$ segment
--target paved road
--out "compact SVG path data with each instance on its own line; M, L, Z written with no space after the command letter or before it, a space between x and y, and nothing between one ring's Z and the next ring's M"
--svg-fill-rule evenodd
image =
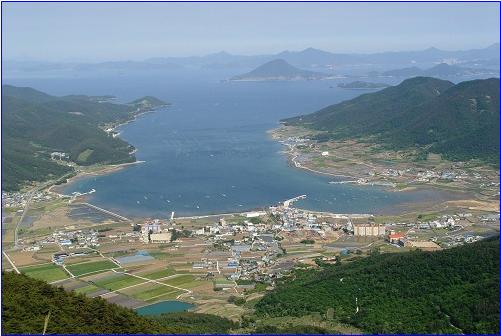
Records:
M37 189L30 191L27 198L25 208L24 206L23 212L16 226L15 231L15 236L14 240L15 244L14 249L18 249L19 248L18 243L18 236L19 236L18 232L21 224L25 216L28 211L30 204L31 201L35 192Z
M3 254L11 265L15 271L15 272L19 274L21 273L10 258L4 250L3 253Z

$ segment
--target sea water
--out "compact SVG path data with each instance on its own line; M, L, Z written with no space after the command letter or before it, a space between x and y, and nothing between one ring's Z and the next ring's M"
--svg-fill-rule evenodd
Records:
M304 208L341 213L375 213L391 211L403 205L422 200L432 200L444 197L443 193L435 191L396 192L386 191L383 187L346 184L328 184L334 178L309 172L289 166L281 144L271 139L267 131L277 127L280 119L313 112L324 107L357 96L367 91L339 89L336 80L316 81L236 82L221 81L231 74L195 72L178 74L164 73L99 74L93 77L24 79L10 80L9 84L31 86L55 95L71 94L116 95L123 103L145 95L151 95L173 104L167 108L162 108L120 128L121 137L137 148L136 158L144 162L110 174L81 178L64 187L64 193L97 191L90 195L90 202L101 207L116 211L126 216L138 217L169 216L173 210L179 216L237 212L262 208L305 193L307 198L295 204Z

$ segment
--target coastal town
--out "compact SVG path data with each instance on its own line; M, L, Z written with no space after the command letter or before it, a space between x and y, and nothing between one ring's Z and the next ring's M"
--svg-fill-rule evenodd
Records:
M415 250L434 251L474 242L499 233L499 213L478 210L391 216L368 214L340 214L312 211L296 207L295 202L309 196L301 195L266 208L236 214L178 217L173 214L166 218L129 218L88 203L85 195L64 195L45 190L28 195L24 193L3 193L3 269L26 274L92 297L99 296L109 301L131 308L138 308L163 300L174 299L196 305L197 312L208 312L237 319L245 313L246 302L252 302L274 287L277 280L287 275L297 267L317 267L376 253L389 253ZM31 203L27 212L28 196Z

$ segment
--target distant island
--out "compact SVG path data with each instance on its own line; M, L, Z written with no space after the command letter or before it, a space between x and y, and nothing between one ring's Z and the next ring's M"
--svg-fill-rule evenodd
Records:
M383 83L376 83L361 81L353 81L355 82L346 83L342 83L338 84L338 87L348 89L372 89L385 88L390 86L389 84Z
M383 72L381 75L385 77L411 77L418 76L437 77L460 76L483 75L488 75L499 76L499 71L490 69L470 68L460 66L456 65L452 65L445 63L441 63L427 69L422 69L416 66L399 69L396 69Z
M300 80L317 80L329 78L331 75L323 73L299 69L291 65L282 59L277 59L266 63L247 73L235 76L230 79L232 81L277 81Z

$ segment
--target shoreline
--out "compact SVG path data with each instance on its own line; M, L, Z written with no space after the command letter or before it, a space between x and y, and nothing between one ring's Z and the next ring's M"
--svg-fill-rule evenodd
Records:
M301 169L319 175L345 178L350 180L336 181L328 182L334 184L351 184L362 187L371 186L376 186L381 188L388 192L399 192L406 193L423 191L440 192L443 196L437 204L443 204L446 208L451 205L470 202L483 204L483 205L492 203L487 200L479 200L472 192L454 190L434 185L408 185L403 188L397 188L397 183L391 182L378 181L363 183L358 183L358 179L362 179L366 176L362 176L354 174L350 175L333 173L319 170L306 166L301 163L297 159L301 154L295 151L293 145L284 142L284 138L279 132L283 125L279 123L278 127L266 131L272 139L278 142L287 149L281 151L282 154L286 155L289 165L293 168ZM431 204L425 200L409 204L401 204L391 209L386 208L382 211L377 213L378 215L394 213L395 214L404 214L410 211L414 211L418 208ZM499 212L499 208L496 209L489 207L489 211ZM474 210L476 207L468 207L466 208ZM364 164L370 167L373 167L369 164Z
M61 196L69 196L62 193L57 189L60 188L66 187L70 184L75 182L80 179L90 176L101 176L119 171L133 165L145 163L147 161L139 160L140 161L128 162L128 163L104 165L99 169L95 171L80 171L74 176L69 178L63 183L58 185L54 184L48 187L47 192L55 193Z
M118 164L108 164L104 165L95 171L88 172L86 171L78 171L75 176L68 178L64 183L60 184L53 184L46 189L49 193L54 193L60 196L69 196L62 193L58 189L64 188L63 187L75 182L79 179L88 176L100 176L115 172L124 169L128 166L147 162L143 160L138 160L134 157L135 161ZM117 131L117 129L130 123L137 121L138 118L149 113L153 113L162 108L167 107L172 105L167 103L167 104L162 105L154 107L136 114L130 119L122 122L112 123L108 125L111 130L110 134L111 133L115 133L114 137L120 137L121 133ZM137 148L135 146L131 145L134 149L128 154L132 155L137 152Z

